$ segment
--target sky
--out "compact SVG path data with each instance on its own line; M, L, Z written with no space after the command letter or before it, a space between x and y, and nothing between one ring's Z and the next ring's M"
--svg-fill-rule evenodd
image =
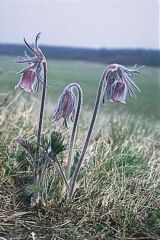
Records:
M40 44L59 46L88 47L91 48L143 48L156 49L160 48L159 18L160 6L160 0L0 0L0 43L22 43L24 35L29 42L33 42L35 36L38 32L42 32Z

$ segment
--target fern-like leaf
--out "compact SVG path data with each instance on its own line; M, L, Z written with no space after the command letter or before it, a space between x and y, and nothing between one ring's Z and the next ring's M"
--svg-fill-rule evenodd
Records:
M64 149L65 151L67 146L68 145L64 144L64 138L63 138L61 133L54 131L51 133L51 141L50 143L51 147L51 151L54 156L55 156L60 153L64 151Z
M36 150L36 147L34 143L30 143L28 140L22 139L20 139L20 138L15 141L21 146L30 154L32 158L34 158Z

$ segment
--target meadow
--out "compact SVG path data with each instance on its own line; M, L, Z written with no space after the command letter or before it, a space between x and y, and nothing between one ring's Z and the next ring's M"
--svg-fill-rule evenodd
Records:
M84 94L84 106L87 107L93 106L95 99L98 82L101 74L105 67L105 65L100 64L96 63L92 63L79 61L62 61L48 61L48 84L50 87L48 90L49 97L54 105L56 102L58 97L66 85L72 82L78 82L82 86ZM159 87L160 83L159 74L159 68L155 67L145 67L141 71L141 76L135 76L135 83L140 87L141 93L137 96L138 100L130 98L127 99L127 105L113 104L109 104L108 106L104 106L107 112L120 111L127 111L133 114L142 115L146 117L153 117L157 118L160 117L160 100ZM14 57L8 57L0 56L0 69L2 73L0 76L0 84L1 82L0 94L5 92L13 95L17 94L18 90L15 93L15 84L16 86L20 78L15 73L21 70L23 67L16 64L14 62L16 58ZM23 94L26 95L28 98L28 94Z
M106 104L100 108L98 118L79 178L79 188L72 204L66 202L61 193L61 179L52 167L48 175L48 186L44 196L44 202L33 208L29 207L32 190L29 185L32 174L29 164L29 157L21 147L17 145L16 138L22 138L33 139L37 129L39 102L39 97L38 93L30 95L14 88L20 77L14 73L22 69L14 63L14 58L0 56L0 62L0 138L0 239L6 240L13 239L41 239L92 240L101 239L107 240L118 239L127 240L146 239L151 240L160 239L160 183L159 179L160 165L160 131L159 122L160 114L159 81L159 69L152 67L142 68L140 76L136 76L135 81L141 90L136 99L128 97L125 105L113 103ZM97 87L100 76L105 66L101 64L76 61L48 61L48 94L46 108L44 130L45 134L49 136L50 132L54 130L61 132L64 137L64 142L68 144L70 131L72 124L70 122L68 130L62 128L62 123L52 124L51 119L57 99L66 85L71 82L78 82L84 90L84 108L80 121L76 143L76 155L81 151L88 124L90 120ZM65 162L67 153L65 150L58 160Z

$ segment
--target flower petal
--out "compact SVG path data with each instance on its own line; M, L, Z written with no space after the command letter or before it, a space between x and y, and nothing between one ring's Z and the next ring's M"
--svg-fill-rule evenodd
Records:
M24 90L24 91L29 92L31 93L33 90L34 83L36 79L36 75L35 71L31 69L27 69L26 71L25 69L22 75L19 83L16 87L16 88L19 87Z
M126 103L125 100L127 92L127 87L125 83L121 82L117 82L115 86L113 97L113 100L118 102L125 103Z
M132 80L134 72L135 73L139 73L137 69L129 70L123 66L121 65L115 64L111 64L113 65L109 65L106 75L106 84L105 89L103 95L103 103L110 101L110 102L117 101L123 103L125 103L125 99L128 91L131 97L136 97L135 92L136 91L140 92L139 88L136 85Z
M74 120L75 114L75 110L77 101L76 100L76 96L74 94L72 89L70 88L65 88L62 94L59 99L55 112L52 118L53 122L55 122L62 118L64 119L63 125L66 127L67 127L67 120L70 118L73 122Z

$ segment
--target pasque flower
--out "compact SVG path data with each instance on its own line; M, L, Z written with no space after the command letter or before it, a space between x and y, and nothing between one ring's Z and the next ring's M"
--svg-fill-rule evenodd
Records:
M100 79L95 102L93 113L89 127L80 156L71 179L70 180L70 190L69 197L72 198L76 181L77 178L84 158L86 151L90 141L91 136L98 112L99 107L101 103L101 95L103 99L103 103L111 101L117 101L121 103L125 103L125 99L128 91L130 95L135 97L135 90L139 92L140 91L137 86L136 86L132 80L134 72L135 73L139 73L139 69L136 69L136 64L133 69L128 69L121 65L116 64L112 64L108 66L107 66L103 72Z
M140 73L137 71L141 68L137 69L135 67L132 69L128 69L125 67L121 65L115 64L111 64L113 65L109 65L106 72L105 83L105 87L103 97L103 103L116 101L117 102L126 103L125 100L128 92L132 97L136 97L135 92L135 91L140 92L139 88L138 88L132 80L134 72L135 73Z
M24 38L24 42L28 49L33 55L33 57L27 56L29 55L25 52L25 57L18 57L17 63L27 64L26 68L25 68L20 72L21 76L20 80L18 84L15 88L19 87L25 91L30 93L33 91L38 91L40 86L41 84L42 86L42 91L39 116L37 135L36 149L33 158L34 164L34 168L33 183L35 186L39 186L40 180L40 174L39 170L40 164L40 153L39 155L40 149L41 138L43 127L43 123L44 111L46 94L47 80L47 62L42 52L38 46L38 40L40 36L40 33L38 33L35 39L33 46L30 46ZM32 201L33 205L35 205L39 200L39 192L35 192L37 193L33 194ZM42 76L40 75L43 74Z
M52 118L54 123L55 122L57 121L61 118L65 119L63 123L66 128L67 126L67 121L70 117L71 121L74 121L75 116L75 112L77 103L76 97L73 91L73 87L69 85L69 86L66 87L60 97L54 114Z
M67 180L69 180L71 171L71 166L73 158L73 151L77 129L77 125L78 123L81 110L81 108L83 101L83 93L81 87L78 83L72 83L65 87L65 88L62 94L59 99L53 118L52 118L54 122L57 121L61 118L65 119L64 120L64 124L67 128L67 121L69 118L74 122L71 135L69 147L68 158L67 166L66 171L66 176ZM73 90L76 90L76 96L73 91Z
M19 87L25 91L30 93L33 91L38 91L41 83L42 85L43 83L43 78L41 77L42 67L43 62L45 62L46 61L44 56L42 52L38 46L38 41L40 34L39 32L36 37L34 45L32 47L27 43L25 39L24 40L25 44L29 50L34 56L33 57L29 57L27 53L25 51L25 57L18 57L18 60L16 60L16 63L26 63L27 65L27 67L18 73L21 74L21 77L19 82L15 88Z

